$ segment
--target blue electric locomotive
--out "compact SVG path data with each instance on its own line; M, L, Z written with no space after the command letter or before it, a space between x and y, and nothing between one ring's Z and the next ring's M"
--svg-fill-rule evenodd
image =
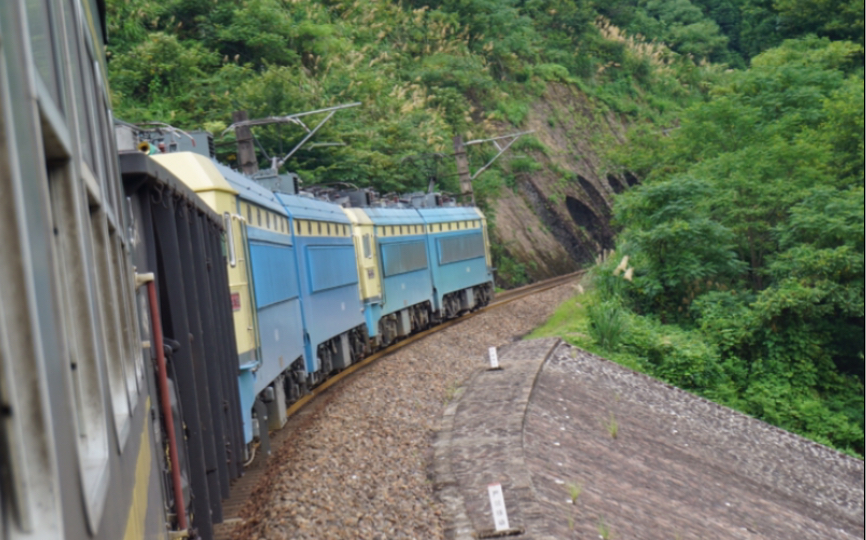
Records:
M449 208L421 208L419 212L428 229L427 242L428 257L431 261L431 270L434 287L434 305L441 318L447 319L489 302L493 294L493 280L484 215L475 207L454 207Z
M416 209L388 208L367 208L351 212L347 208L346 213L356 221L361 213L369 219L368 230L358 257L360 267L365 259L372 258L376 268L366 270L366 280L375 284L376 294L364 297L366 320L370 336L378 346L386 346L414 331L428 327L432 312L434 287L427 252L427 230L423 220Z

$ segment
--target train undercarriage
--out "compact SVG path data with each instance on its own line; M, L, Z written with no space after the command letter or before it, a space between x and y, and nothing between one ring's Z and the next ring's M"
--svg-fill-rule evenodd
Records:
M268 431L281 429L287 421L287 409L297 401L331 376L342 371L366 357L410 336L443 322L489 305L494 293L492 284L486 283L444 295L442 310L433 310L429 300L382 317L379 322L379 335L370 337L365 326L361 325L328 340L316 347L320 370L314 373L306 373L303 357L299 357L257 397L254 409L254 420L259 427L255 432L265 451L269 451L261 426L267 426Z

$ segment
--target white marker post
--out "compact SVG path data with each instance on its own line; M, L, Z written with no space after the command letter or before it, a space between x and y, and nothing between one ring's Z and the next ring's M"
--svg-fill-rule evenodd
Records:
M497 532L509 530L510 528L501 484L490 484L488 488L495 528Z
M501 369L498 359L496 347L490 347L489 352L490 370L497 370Z

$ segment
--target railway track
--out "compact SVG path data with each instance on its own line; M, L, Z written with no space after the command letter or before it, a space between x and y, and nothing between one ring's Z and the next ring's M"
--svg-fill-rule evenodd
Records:
M328 403L327 393L331 389L338 386L377 361L405 347L430 335L467 320L481 313L500 308L516 300L565 284L582 276L585 271L579 271L497 294L491 305L413 335L362 360L330 378L291 405L287 410L288 422L283 428L270 434L271 448L275 451L287 441L291 434L295 433ZM267 456L259 453L245 469L244 475L232 487L232 495L223 505L225 518L223 523L215 527L215 539L220 540L228 540L235 525L241 522L240 511L253 495L254 491L268 471L268 463Z
M584 275L585 269L532 284L498 293L493 303L478 312L482 312L488 309L494 309L517 299L522 298L530 294L534 294L560 285L566 283Z

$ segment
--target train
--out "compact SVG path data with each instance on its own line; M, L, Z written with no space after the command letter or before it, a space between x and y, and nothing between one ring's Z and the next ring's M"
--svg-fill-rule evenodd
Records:
M257 452L268 452L268 433L284 425L288 406L334 374L405 337L488 304L494 296L493 270L485 217L477 207L457 205L435 192L380 198L371 190L340 184L302 189L297 175L268 170L248 176L216 161L209 133L138 129L113 118L105 68L105 5L100 0L0 1L0 324L0 539L89 539L212 538L233 484Z

